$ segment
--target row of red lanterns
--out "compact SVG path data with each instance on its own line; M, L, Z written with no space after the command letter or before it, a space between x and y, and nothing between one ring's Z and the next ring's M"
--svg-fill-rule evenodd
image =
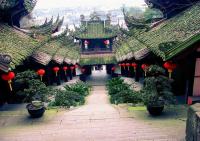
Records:
M37 72L37 73L40 77L42 82L42 77L44 76L45 72L45 70L43 69L39 69ZM60 68L56 66L56 67L53 68L54 73L55 72L57 78L58 71L60 70ZM78 65L73 65L75 66L71 66L70 69L71 70L75 70L73 69L78 68ZM62 68L64 71L66 76L66 70L67 72L68 68L69 67L65 66Z
M168 62L165 62L163 66L164 66L164 68L168 70L170 80L171 78L172 73L177 66L176 64L171 61L166 61ZM131 68L131 65L134 69L135 72L138 65L135 63L123 63L118 65L121 67L125 67L123 68L128 67L128 71L130 66ZM146 64L142 64L141 67L145 73L145 77L146 75L146 73L150 65Z

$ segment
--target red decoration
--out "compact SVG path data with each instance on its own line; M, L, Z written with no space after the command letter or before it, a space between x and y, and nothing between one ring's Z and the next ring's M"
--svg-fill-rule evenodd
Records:
M73 67L77 68L80 66L76 65Z
M63 69L64 71L68 70L68 67L64 66Z
M121 64L124 68L124 70L126 65L127 64L123 63Z
M81 71L83 74L85 72L85 68L82 68Z
M149 65L147 64L142 64L141 68L142 68L145 73L145 77L146 75L146 73L149 67Z
M89 43L89 41L85 40L84 43L86 45L90 44Z
M73 66L71 66L70 69L73 70L76 68Z
M123 65L121 64L117 64L121 67Z
M128 72L130 68L129 67L132 65L130 63L126 63L127 68L128 67Z
M57 74L60 69L59 67L54 67L53 70L56 74L56 78L57 76Z
M104 43L105 45L109 45L110 43L110 41L109 40L105 40Z
M136 63L132 63L131 65L134 69L134 71L136 71L137 65Z
M37 72L37 73L40 77L40 78L42 82L42 78L45 73L45 70L43 69L39 69Z
M68 69L68 67L64 66L63 69L65 73L66 76L66 72Z
M84 43L85 49L88 49L89 41L85 40Z
M15 77L15 73L11 71L9 72L7 73L9 74L3 74L1 77L3 80L8 81L9 87L10 87L10 91L12 91L12 87L11 82L12 84L12 79L16 78Z
M114 71L117 69L114 67L112 67L111 70Z
M169 74L169 78L171 78L171 75L173 71L177 66L176 64L172 63L172 61L167 61L169 62L165 62L163 66L165 67L163 68L166 68L168 70Z
M188 97L188 102L187 103L188 105L192 105L193 103L192 98L190 97Z

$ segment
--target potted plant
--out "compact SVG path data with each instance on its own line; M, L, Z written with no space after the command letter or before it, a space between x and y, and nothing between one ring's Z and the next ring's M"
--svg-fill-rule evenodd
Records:
M152 115L160 115L163 111L165 105L168 104L176 102L172 92L171 84L172 80L168 79L169 78L164 75L165 74L165 70L162 68L156 65L151 65L148 70L147 73L148 76L145 78L144 83L144 87L142 91L143 102L147 107L148 112Z
M51 93L50 89L42 82L38 80L33 80L35 79L28 81L29 85L28 88L23 90L24 95L26 95L25 102L29 102L29 103L26 107L28 111L32 118L33 117L41 117L45 111L45 107L43 103L44 102L46 102L48 97L49 93Z
M45 110L45 107L42 101L33 101L26 106L26 107L28 111L28 113L32 116L30 117L36 118L40 117L44 114Z

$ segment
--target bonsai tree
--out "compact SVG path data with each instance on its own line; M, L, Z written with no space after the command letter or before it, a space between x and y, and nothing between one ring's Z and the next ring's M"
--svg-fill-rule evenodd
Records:
M37 80L33 79L33 80L28 81L29 87L23 91L24 95L26 95L25 100L27 102L32 102L28 104L26 108L27 108L28 111L32 118L33 117L41 117L45 111L45 107L43 102L47 102L48 101L48 97L51 92L55 92L53 91L51 91L50 88L46 87L46 85L42 82L39 80Z
M143 101L146 106L147 106L147 109L151 115L157 115L161 114L164 108L164 105L172 103L176 102L175 101L175 99L173 95L172 90L171 83L172 81L168 79L169 78L164 75L165 74L165 70L162 68L156 65L151 65L148 70L147 73L148 77L145 78L144 83L144 87L142 91L143 97Z
M24 89L27 88L28 88L28 82L33 79L37 79L38 76L37 75L34 71L28 70L26 71L25 71L17 73L15 80L14 86L15 88L15 90L19 91Z
M23 95L27 95L26 96L24 100L25 102L29 102L37 100L45 102L47 102L49 93L51 92L50 89L51 88L46 87L46 85L42 82L39 80L32 79L34 80L30 80L28 83L28 85L29 85L27 89L24 89L23 93L25 94Z

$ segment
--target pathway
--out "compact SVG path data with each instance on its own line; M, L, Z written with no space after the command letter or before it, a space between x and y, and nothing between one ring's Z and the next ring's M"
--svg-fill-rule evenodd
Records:
M28 127L23 126L20 128L13 128L0 133L0 141L180 141L180 139L176 139L175 135L169 135L169 133L165 132L161 129L152 125L147 124L137 120L131 117L126 110L113 106L109 102L107 92L104 85L100 86L99 84L102 84L103 78L101 83L93 83L99 86L93 86L92 91L90 96L88 96L86 105L83 106L71 111L67 111L62 113L46 123L42 123L35 122ZM90 83L92 83L90 78Z

